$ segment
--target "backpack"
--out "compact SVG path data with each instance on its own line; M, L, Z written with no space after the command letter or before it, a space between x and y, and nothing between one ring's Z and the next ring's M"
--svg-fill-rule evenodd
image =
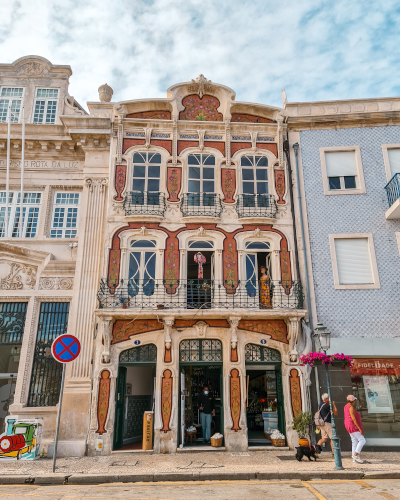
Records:
M320 413L324 405L322 405L320 409L315 413L314 418L314 422L316 426L320 426L321 427L325 425L325 421L328 417L330 413L328 412L325 418L322 418L321 414ZM328 403L323 403L326 404Z

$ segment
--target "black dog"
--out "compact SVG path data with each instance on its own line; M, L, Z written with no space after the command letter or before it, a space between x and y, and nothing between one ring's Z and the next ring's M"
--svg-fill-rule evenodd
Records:
M297 452L296 453L296 460L301 461L304 455L305 456L307 457L309 461L313 461L311 459L312 456L316 462L317 457L322 451L322 450L321 446L317 444L318 445L304 446L296 447Z

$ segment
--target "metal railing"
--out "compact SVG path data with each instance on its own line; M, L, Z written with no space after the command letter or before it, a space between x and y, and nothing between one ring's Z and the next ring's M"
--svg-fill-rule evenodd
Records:
M220 217L222 210L221 202L219 194L213 193L185 193L182 197L182 201L181 210L184 217L189 216L207 216Z
M386 191L390 208L393 205L396 200L400 198L400 174L396 173L387 184L385 187Z
M126 215L135 215L139 214L150 215L164 215L166 206L165 199L165 194L160 192L128 192L123 203L123 207Z
M212 309L221 308L236 309L240 308L265 310L281 308L302 309L304 297L300 281L269 281L268 283L251 280L239 281L208 280L200 279L178 280L122 280L118 283L101 279L100 287L97 295L99 302L99 308L144 309L152 310L175 309Z
M277 204L274 196L270 194L239 194L237 200L236 209L239 218L248 217L262 217L275 218L277 211Z

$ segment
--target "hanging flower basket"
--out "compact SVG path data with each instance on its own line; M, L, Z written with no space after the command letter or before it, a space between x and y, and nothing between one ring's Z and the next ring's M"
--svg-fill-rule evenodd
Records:
M348 367L352 368L353 364L353 357L351 356L338 353L331 355L326 355L325 353L313 352L306 355L302 355L299 360L301 366L308 365L312 367L315 366L326 365L341 366L344 370Z

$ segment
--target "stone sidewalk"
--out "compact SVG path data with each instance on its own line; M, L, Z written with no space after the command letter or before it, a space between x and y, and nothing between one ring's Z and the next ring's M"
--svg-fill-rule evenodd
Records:
M294 479L337 478L360 479L364 477L375 478L400 478L400 452L366 452L361 455L367 462L363 464L353 463L350 452L342 453L344 471L334 471L334 461L329 452L323 452L317 462L310 462L304 457L301 463L294 459L294 451L274 451L229 452L223 451L187 453L179 453L168 455L150 455L139 453L121 453L103 457L61 458L57 459L56 474L52 475L52 459L44 458L34 461L0 461L0 484L24 483L47 484L65 483L72 484L118 482L158 481L223 480L241 479L245 480L258 479Z

